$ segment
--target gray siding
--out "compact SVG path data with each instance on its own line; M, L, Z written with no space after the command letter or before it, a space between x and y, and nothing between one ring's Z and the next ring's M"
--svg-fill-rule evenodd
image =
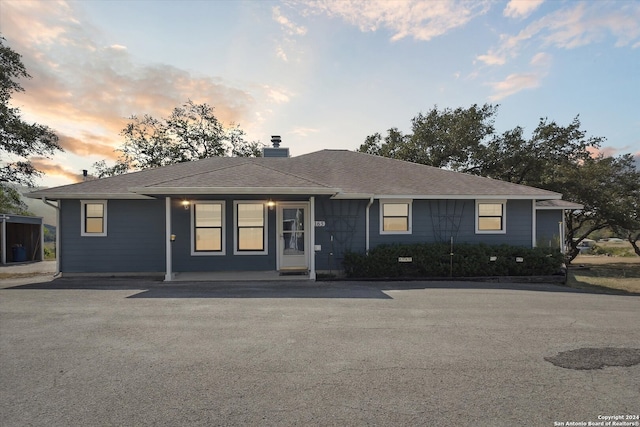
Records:
M506 244L518 246L532 246L532 200L508 200L506 206L506 234L475 234L475 200L414 200L412 206L412 234L380 234L380 216L379 201L375 201L371 208L371 248L381 244L435 242L449 242L452 236L457 243L484 243L492 245Z
M559 222L562 222L562 210L537 210L536 235L536 242L538 247L550 247L559 249L560 245L559 233Z
M61 244L60 253L61 271L70 273L133 272L163 272L165 268L165 229L164 202L159 200L109 200L107 204L107 236L81 236L81 200L61 200L61 222L59 231Z
M213 197L209 200L216 200L225 201L225 224L224 237L226 241L226 248L225 255L191 255L191 210L185 210L180 204L180 200L174 198L172 208L172 232L177 236L172 249L173 255L173 270L177 272L198 271L261 271L276 270L276 237L277 233L276 222L276 209L268 209L268 253L264 255L234 255L234 201L247 200L265 200L264 196L255 198L235 198ZM199 200L206 200L200 196Z
M104 237L81 237L81 200L62 200L61 205L61 271L74 273L165 272L165 200L109 200L107 209L108 235ZM414 200L412 207L412 235L381 235L379 231L379 201L375 200L370 209L370 247L393 243L448 242L453 235L455 242L520 245L531 247L532 200L508 200L506 210L506 234L475 234L475 202L471 200ZM226 255L191 255L191 209L183 209L180 199L172 199L172 233L177 236L172 244L173 270L177 272L208 271L277 270L276 245L277 238L276 209L268 209L268 253L263 255L234 255L234 200L264 200L264 197L211 197L210 200L225 200L225 225ZM368 200L333 200L327 197L316 197L315 221L324 221L324 228L309 224L308 229L314 232L315 242L321 249L315 252L316 270L341 270L344 255L346 251L364 252L366 247L366 227L365 217ZM559 213L555 211L538 211L538 238L542 239L557 228ZM273 201L294 200L307 202L308 198L280 197L274 194Z
M364 252L366 241L365 233L366 229L365 218L366 206L369 200L332 200L328 198L316 198L315 221L325 221L325 227L315 227L315 244L321 246L321 250L316 252L316 270L333 270L342 269L342 262L345 251Z

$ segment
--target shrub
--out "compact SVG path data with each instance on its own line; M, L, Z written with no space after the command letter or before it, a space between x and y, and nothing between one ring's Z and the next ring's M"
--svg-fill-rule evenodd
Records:
M559 251L548 248L528 248L504 245L498 246L491 246L483 244L457 244L452 255L448 244L434 243L405 245L382 245L373 249L367 254L349 252L345 254L343 264L347 277L379 278L392 277L465 277L549 275L559 273L564 258ZM404 263L397 261L401 257L411 257L412 262ZM515 258L522 258L522 262L517 262Z

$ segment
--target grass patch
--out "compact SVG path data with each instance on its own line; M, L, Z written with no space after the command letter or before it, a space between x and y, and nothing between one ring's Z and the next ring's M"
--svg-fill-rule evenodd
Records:
M577 288L592 289L595 287L605 290L611 289L640 294L640 257L633 258L629 257L585 256L578 256L572 263L568 273L567 285Z

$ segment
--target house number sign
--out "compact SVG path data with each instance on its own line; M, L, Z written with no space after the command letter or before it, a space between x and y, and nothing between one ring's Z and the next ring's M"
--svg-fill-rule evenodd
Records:
M323 222L322 220L320 221L315 221L315 227L325 227L326 224L324 220Z

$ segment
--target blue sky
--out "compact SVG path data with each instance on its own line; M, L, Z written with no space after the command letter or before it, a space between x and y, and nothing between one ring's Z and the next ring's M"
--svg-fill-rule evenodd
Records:
M123 142L118 134L131 114L163 116L188 99L213 105L218 118L227 123L235 122L247 132L248 139L268 143L271 134L280 134L294 156L325 148L356 149L368 135L395 127L409 132L411 118L433 107L467 107L488 102L500 104L496 122L498 132L520 125L529 133L543 116L566 126L578 114L588 135L605 137L604 154L640 153L640 2L630 1L394 1L390 0L296 1L28 1L0 1L0 31L12 48L20 53L33 79L22 82L27 92L15 96L12 103L22 109L24 118L48 125L57 132L66 151L49 160L35 158L35 164L47 174L40 184L58 185L72 182L98 159L114 160L114 149Z

